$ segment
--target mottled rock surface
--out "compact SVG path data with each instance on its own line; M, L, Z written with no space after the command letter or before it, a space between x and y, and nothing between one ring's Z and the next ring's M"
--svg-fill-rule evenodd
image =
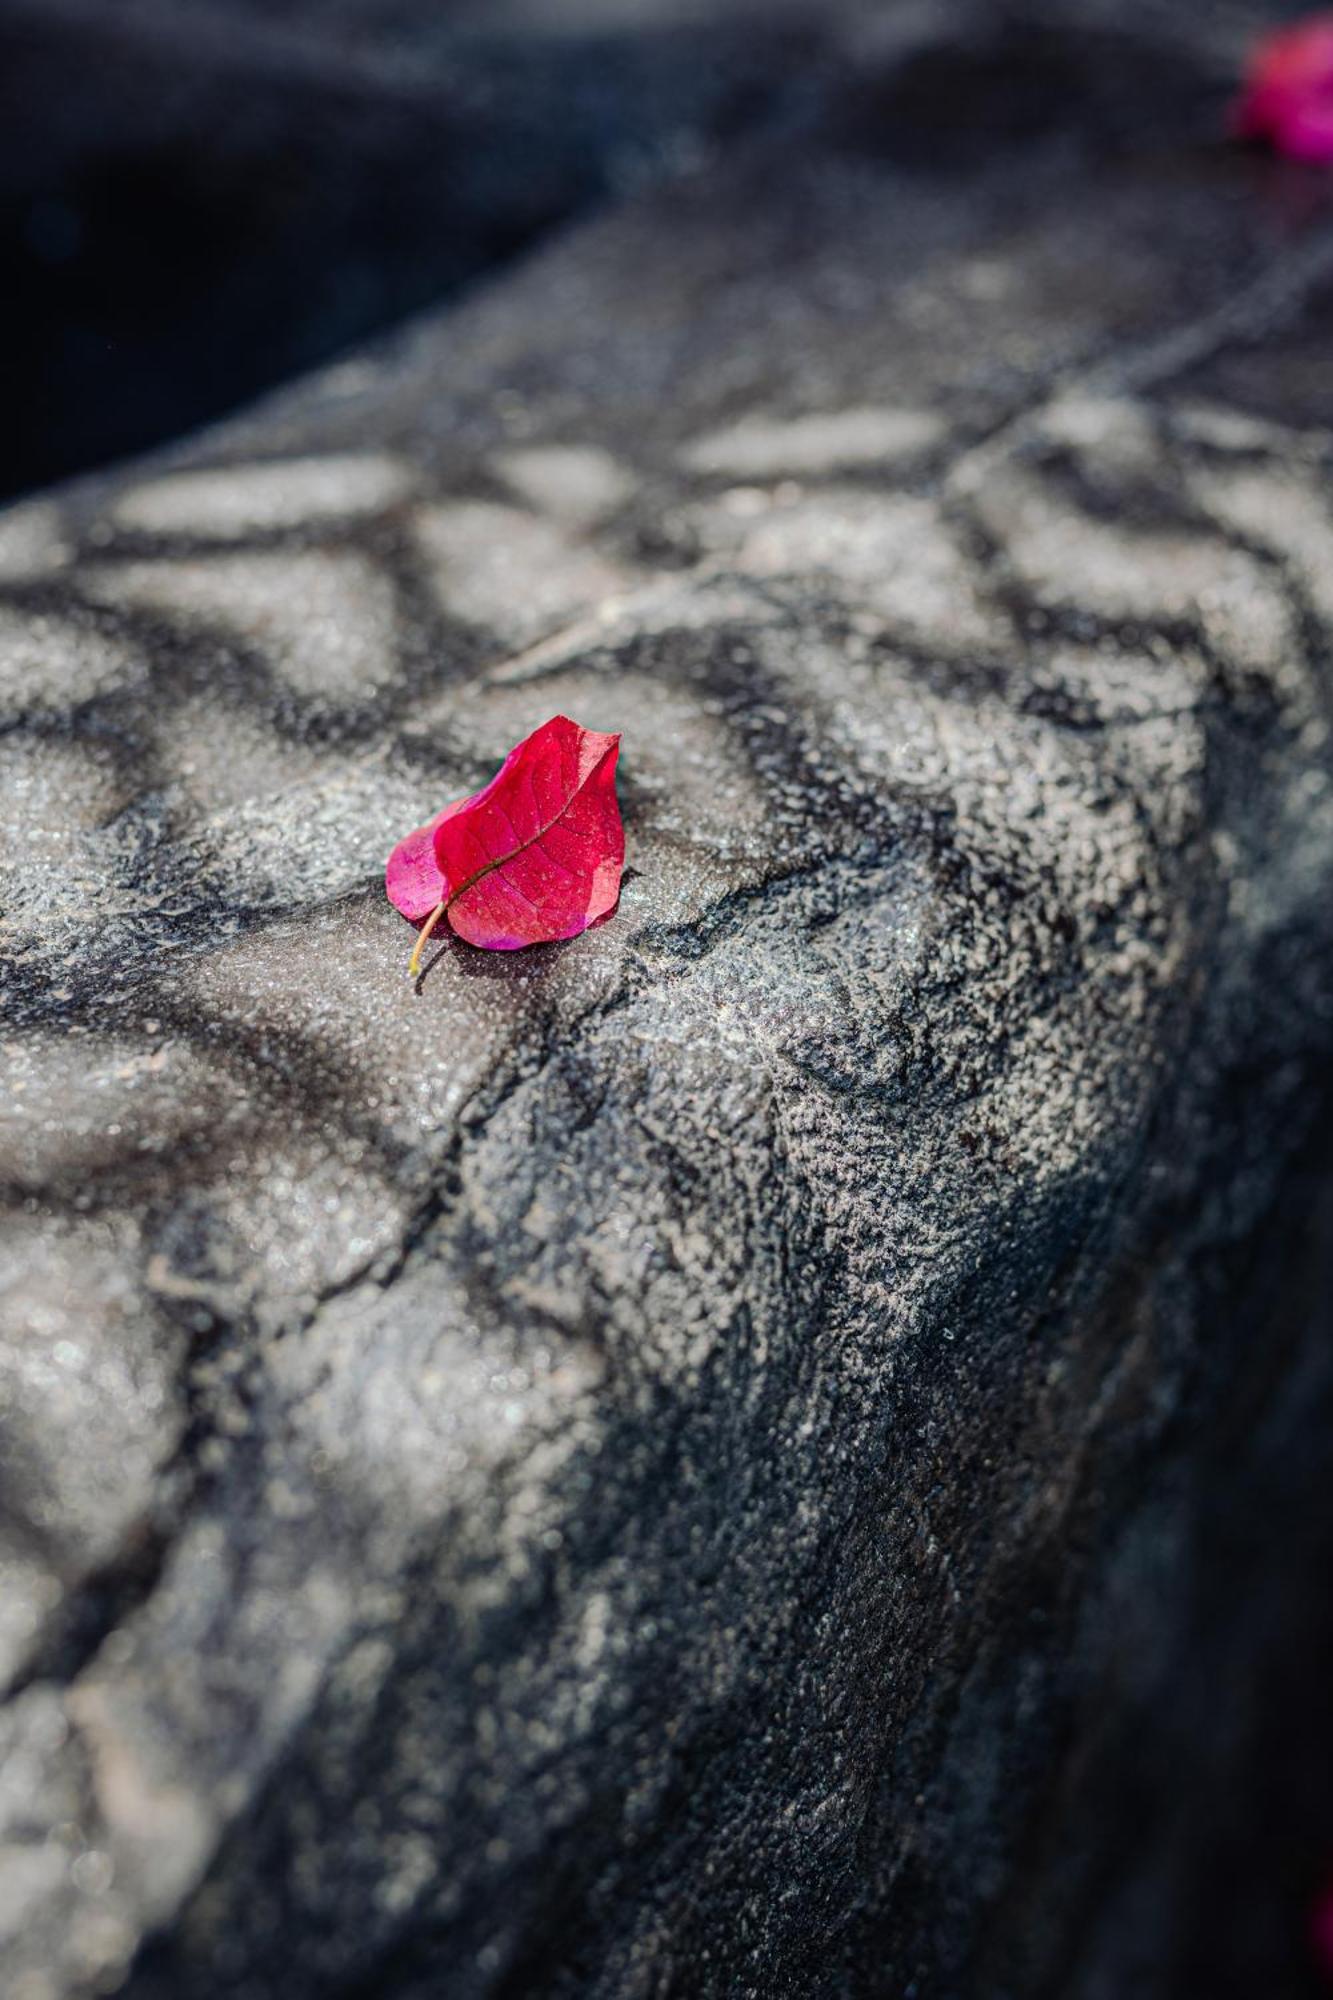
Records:
M919 155L912 63L863 64L807 128L572 232L487 292L177 454L0 515L0 788L6 1016L0 1577L0 1963L11 2000L400 2000L638 1995L1058 2000L1304 1992L1301 1904L1326 1809L1329 1505L1314 1476L1329 1435L1326 1092L1333 986L1329 313L1333 223L1323 185L1218 147L1208 51L1046 29L1047 115L1005 97L1009 44L957 45L989 111ZM446 941L416 993L380 874L388 847L553 710L622 731L630 874L617 916L570 946L499 957Z

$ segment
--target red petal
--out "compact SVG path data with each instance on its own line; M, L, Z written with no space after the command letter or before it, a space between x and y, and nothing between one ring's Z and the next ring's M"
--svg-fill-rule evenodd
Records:
M429 823L414 830L395 846L386 865L386 892L390 901L411 923L422 924L445 897L445 883L435 856L434 834L441 823L469 802L462 800L449 805Z
M388 899L409 921L421 926L445 903L449 924L467 941L486 948L509 949L576 935L616 906L623 864L624 838L615 789L619 736L587 730L557 715L512 750L495 779L474 797L453 803L428 824L413 831L394 847L385 871Z
M584 729L566 717L556 715L515 748L490 784L437 824L434 837L435 860L449 891L447 918L455 932L473 945L503 950L574 936L609 912L618 900L625 841L614 784L620 736Z

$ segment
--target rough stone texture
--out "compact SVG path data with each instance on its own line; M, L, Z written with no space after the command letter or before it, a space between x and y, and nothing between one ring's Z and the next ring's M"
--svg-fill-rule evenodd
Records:
M1181 46L1044 29L1045 114L1004 92L1034 70L1031 42L952 43L960 122L924 164L904 107L939 51L858 73L799 141L759 148L569 235L488 292L182 452L0 517L4 977L12 1056L5 1106L0 1927L12 2000L718 1995L1100 2000L1304 1992L1300 1905L1327 1836L1330 1507L1315 1478L1332 1411L1322 1138L1333 989L1328 323L1333 231L1321 186L1212 143L1217 70ZM500 958L445 942L417 994L379 875L388 846L555 709L620 730L631 872L617 917L572 945Z

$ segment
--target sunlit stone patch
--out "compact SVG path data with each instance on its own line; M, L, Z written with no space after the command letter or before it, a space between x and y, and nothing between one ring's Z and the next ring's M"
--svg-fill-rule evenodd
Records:
M24 1547L21 1523L16 1535L8 1523L0 1527L0 1688L20 1672L51 1611L60 1603L64 1587L60 1578L29 1549Z
M631 586L634 575L550 522L519 509L481 500L427 507L417 515L417 533L444 609L454 616L489 629L511 646L530 642L564 622L617 598Z
M0 1103L0 1151L14 1176L35 1184L82 1186L91 1174L112 1175L120 1164L136 1174L146 1173L156 1158L169 1162L190 1136L208 1130L211 1143L244 1108L239 1090L226 1073L159 1020L136 1041L122 1035L30 1035L14 1041L6 1092Z
M696 515L706 541L730 555L742 573L758 577L822 577L862 608L902 632L943 646L999 644L1008 631L1003 617L978 594L974 567L934 503L910 496L871 494L852 489L774 497L742 490Z
M1223 526L1290 562L1323 620L1333 624L1333 510L1329 503L1326 478L1315 472L1284 466L1276 468L1270 465L1237 464L1202 468L1191 474L1191 488L1201 503Z
M609 514L626 500L633 489L633 476L609 454L594 447L555 444L510 450L497 459L497 467L505 481L526 503L570 526L591 525Z
M61 709L134 685L144 678L145 666L136 649L127 641L100 631L92 615L72 606L60 617L0 607L0 715L28 716Z
M256 648L276 673L300 694L353 701L372 693L394 673L394 608L392 588L384 574L364 556L343 553L262 551L101 567L87 577L86 588L104 601L140 606L218 628L244 646Z
M0 736L0 832L8 859L54 851L73 829L84 830L103 824L129 800L129 785L104 751L58 736L19 730Z
M353 1135L354 1129L391 1131L396 1141L411 1146L434 1134L490 1073L528 1003L542 1003L561 958L506 953L502 1007L488 978L472 976L476 961L446 938L429 984L438 1001L429 1017L402 972L404 942L412 933L383 899L377 883L375 897L350 912L310 907L192 962L182 979L193 1001L225 1033L272 1029L274 1049L295 1041L318 1093L320 1130L341 1129L350 1180L362 1172L369 1187L366 1243L355 1250L360 1224L346 1235L360 1259L380 1244L383 1192L377 1161ZM257 1073L252 1086L254 1104L263 1104L267 1079ZM280 1267L277 1228L272 1231L275 1275ZM420 797L411 808L424 817L425 800ZM300 1134L286 1133L286 1143L300 1144Z
M937 414L927 410L872 407L806 415L783 421L752 416L694 441L681 456L691 471L739 479L766 479L827 473L861 467L892 467L928 452L945 434L945 424Z
M1165 468L1149 410L1129 398L1068 392L1055 398L1041 413L1037 427L1045 440L1065 451L1078 466L1082 476L1113 504L1126 489L1154 484Z
M206 695L179 703L155 721L155 743L165 781L188 803L206 813L281 794L318 778L327 768L330 755L327 747L274 732L266 716L239 706L229 708L224 699Z
M117 498L110 515L116 526L138 532L226 540L381 510L404 498L413 483L409 469L387 454L370 453L278 460L172 474L132 488Z
M52 503L34 502L0 513L0 583L21 582L44 576L61 567L69 558L69 549L63 534L59 509Z
M1235 454L1274 452L1286 455L1303 449L1317 451L1329 442L1327 435L1301 433L1283 425L1222 404L1188 401L1169 405L1168 413L1173 431L1213 451Z
M382 885L383 864L395 827L413 824L417 793L409 773L396 769L387 754L337 758L309 783L293 783L277 794L256 797L196 818L182 835L177 852L199 883L200 912L212 909L220 884L227 904L247 909L312 908L316 903Z
M175 1385L175 1339L146 1315L127 1257L129 1226L13 1220L0 1249L0 1318L12 1329L22 1324L25 1338L0 1345L0 1405L6 1423L6 1501L75 1572L107 1557L152 1501L155 1474L180 1433L181 1415Z
M1282 673L1299 650L1292 615L1274 578L1259 561L1219 539L1187 528L1141 528L1101 520L1082 512L1030 470L1008 467L985 482L973 498L980 520L1004 550L1012 569L1040 605L1103 619L1143 623L1196 622L1231 661L1275 674Z

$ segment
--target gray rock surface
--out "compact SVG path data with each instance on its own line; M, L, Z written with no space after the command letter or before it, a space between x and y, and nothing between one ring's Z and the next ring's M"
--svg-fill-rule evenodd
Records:
M1216 74L1204 57L1088 35L1055 41L1059 112L971 119L923 165L903 124L904 69L862 70L801 139L755 149L566 236L488 291L173 455L0 515L5 1102L0 1579L0 1953L12 2000L583 1995L1152 1996L1301 1991L1299 1919L1283 1902L1323 1807L1281 1785L1317 1760L1330 1510L1311 1485L1333 1402L1321 1251L1333 934L1328 331L1333 225L1316 184L1212 143ZM555 710L621 731L630 874L617 916L572 945L501 957L445 942L418 994L403 977L410 935L382 898L387 847ZM959 79L1004 75L1004 44L958 47Z

